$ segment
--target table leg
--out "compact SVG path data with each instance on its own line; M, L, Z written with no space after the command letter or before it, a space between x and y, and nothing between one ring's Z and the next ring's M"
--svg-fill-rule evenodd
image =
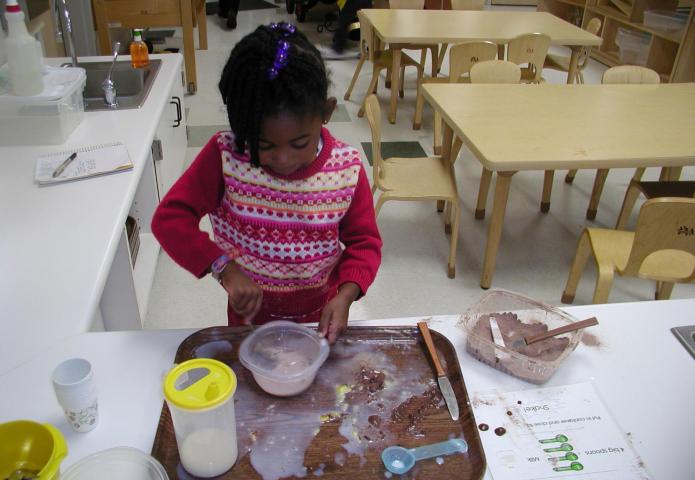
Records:
M550 208L550 201L552 190L554 175L554 170L546 170L544 176L544 181L542 195L542 199L540 207L540 211L543 213L548 213Z
M475 219L484 219L485 215L486 206L489 189L492 177L492 172L484 167L483 168L481 174L481 178L479 186L478 195L476 206L475 215Z
M442 142L442 158L450 163L449 164L452 166L452 173L453 171L453 163L456 158L452 158L453 150L453 129L445 122L441 122L443 123ZM440 200L437 203L437 212L443 212L445 202Z
M566 83L569 84L575 83L575 79L577 75L578 69L578 57L582 47L578 46L572 46L571 51L570 63L569 65L567 79Z
M453 139L453 130L448 123L442 120L442 143L441 148L442 158L452 164L456 160L452 158Z
M488 237L480 284L482 288L486 289L490 288L495 267L497 253L501 238L503 221L505 214L507 201L511 183L511 178L515 172L497 172L493 209L488 232Z
M398 93L400 86L400 80L399 76L400 72L401 54L401 46L393 45L391 46L392 52L391 83L391 93L389 117L389 121L392 125L396 123L396 117Z
M199 48L202 50L208 50L207 33L206 9L204 0L197 0L196 11L196 17L198 25L199 43Z
M586 214L586 218L590 220L594 220L596 216L598 206L609 170L610 169L598 169L596 174L589 205Z
M683 167L663 167L660 174L659 181L679 181L680 177Z

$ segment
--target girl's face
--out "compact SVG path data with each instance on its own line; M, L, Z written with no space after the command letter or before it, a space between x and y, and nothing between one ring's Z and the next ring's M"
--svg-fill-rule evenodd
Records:
M316 157L322 124L328 121L335 107L336 99L331 97L323 114L298 117L290 113L282 112L266 118L262 121L259 139L259 158L260 164L281 175L289 175L311 164Z

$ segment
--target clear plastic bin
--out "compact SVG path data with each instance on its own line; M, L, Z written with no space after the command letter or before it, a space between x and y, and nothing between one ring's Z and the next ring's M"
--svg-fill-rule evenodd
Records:
M467 333L466 351L480 361L508 374L536 384L542 384L550 378L559 366L576 347L579 343L583 334L582 330L556 336L527 346L523 340L524 336L538 334L577 321L574 317L558 309L516 293L504 290L491 290L486 293L460 317L459 324ZM489 320L492 315L496 318L505 343L504 347L494 344Z
M86 74L82 68L44 68L44 91L41 95L23 97L11 95L7 92L0 92L0 144L4 146L11 145L62 145L81 122L84 116L84 105L83 92L86 81Z
M684 28L687 22L687 15L675 11L659 10L648 10L644 12L644 25L650 28L667 31L675 32Z
M649 48L649 44L651 39L651 35L619 27L615 41L619 48L619 56L621 64L638 65L645 66L647 62Z

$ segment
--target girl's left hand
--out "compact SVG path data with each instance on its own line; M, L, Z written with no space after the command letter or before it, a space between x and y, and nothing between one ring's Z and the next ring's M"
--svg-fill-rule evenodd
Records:
M324 308L320 319L318 331L320 335L326 338L331 345L337 340L347 327L350 305L358 296L361 290L357 284L350 282L340 285L337 295L331 300L327 304Z

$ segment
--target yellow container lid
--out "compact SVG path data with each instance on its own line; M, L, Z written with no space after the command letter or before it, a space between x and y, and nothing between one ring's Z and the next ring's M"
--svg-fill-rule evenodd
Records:
M213 359L201 358L186 361L174 367L167 375L164 382L164 396L169 403L179 408L190 410L206 410L217 406L223 403L233 395L237 386L237 377L231 368L222 362Z

